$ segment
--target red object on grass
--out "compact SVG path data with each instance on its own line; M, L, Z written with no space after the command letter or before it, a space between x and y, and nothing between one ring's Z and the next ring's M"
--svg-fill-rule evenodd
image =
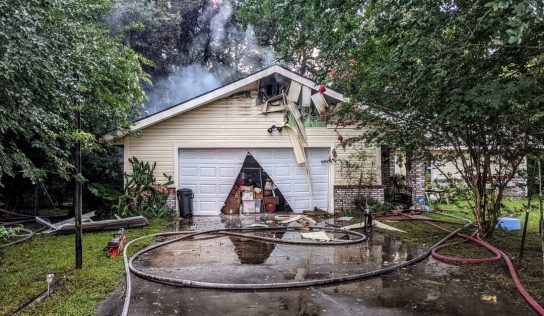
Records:
M123 250L126 242L126 237L124 234L124 229L120 229L117 233L113 235L115 237L109 241L107 246L105 250L107 251L106 255L111 258L116 256L120 254Z

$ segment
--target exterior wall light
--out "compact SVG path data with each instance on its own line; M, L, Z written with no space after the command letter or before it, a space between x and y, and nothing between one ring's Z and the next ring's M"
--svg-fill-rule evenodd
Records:
M279 127L274 124L269 128L266 130L270 133L274 132L272 131L277 131L281 133L282 129L282 128L280 125Z

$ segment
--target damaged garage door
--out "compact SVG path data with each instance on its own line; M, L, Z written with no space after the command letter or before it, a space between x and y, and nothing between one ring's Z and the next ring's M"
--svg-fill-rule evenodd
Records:
M322 162L329 158L329 148L311 148L307 149L312 188L308 188L304 166L297 164L292 149L288 148L253 149L179 149L179 188L191 188L195 194L194 203L194 215L218 215L237 176L248 152L250 152L272 179L295 212L300 212L316 207L327 210L329 202L329 164Z

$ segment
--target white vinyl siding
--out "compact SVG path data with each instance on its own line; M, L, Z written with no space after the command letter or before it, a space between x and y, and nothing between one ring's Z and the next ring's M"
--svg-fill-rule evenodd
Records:
M135 156L144 161L157 162L156 175L159 180L163 181L162 173L171 174L176 183L177 163L178 148L292 148L287 132L279 133L275 131L271 134L266 130L273 124L280 125L283 121L283 112L263 114L260 106L255 106L255 99L247 97L227 97L163 121L142 130L140 137L125 137L125 163L129 157ZM332 148L339 144L338 135L333 128L320 127L318 128L306 128L308 139L309 147L325 147ZM371 166L373 160L377 173L376 184L380 184L379 174L380 158L378 149L374 147L365 148L368 154L367 167ZM338 132L346 139L351 136L358 135L360 131L353 129L339 129ZM341 148L337 148L338 158L346 158L355 150L348 146L345 151ZM343 184L341 177L336 177L335 184ZM128 162L125 166L125 171L131 171Z

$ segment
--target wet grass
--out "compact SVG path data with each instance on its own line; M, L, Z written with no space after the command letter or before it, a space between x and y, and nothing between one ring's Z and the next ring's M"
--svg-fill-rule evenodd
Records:
M37 236L28 241L0 251L0 315L6 314L46 289L45 277L47 273L53 273L56 279L65 278L65 285L56 292L52 296L26 311L23 315L94 315L97 306L123 279L124 272L122 256L107 258L103 249L111 238L114 231L86 233L83 238L83 249L84 267L80 270L75 270L74 235L46 236ZM128 240L141 236L161 231L166 224L166 220L151 220L150 226L138 229L130 229L125 232ZM144 247L150 240L130 246L133 252Z
M538 234L539 213L536 209L529 213L529 218L525 248L522 263L519 259L522 231L505 232L497 229L492 236L485 240L504 252L512 259L523 286L540 302L544 304L543 260L541 239ZM402 233L387 231L385 233L419 246L432 244L444 236L443 232L424 223L402 222L385 222L387 224L403 230L408 233ZM483 275L491 281L507 287L514 286L507 269L503 261L484 264L467 264L466 268L475 273ZM490 252L469 242L465 242L442 249L441 254L452 256L475 258L494 257ZM523 227L525 214L521 210L527 203L527 199L506 199L504 203L504 216L510 216L520 218ZM456 204L443 204L438 207L447 213L471 219L474 219L467 202L461 202ZM451 241L460 241L460 237ZM442 216L433 216L440 218L446 218ZM537 200L531 203L538 204Z

